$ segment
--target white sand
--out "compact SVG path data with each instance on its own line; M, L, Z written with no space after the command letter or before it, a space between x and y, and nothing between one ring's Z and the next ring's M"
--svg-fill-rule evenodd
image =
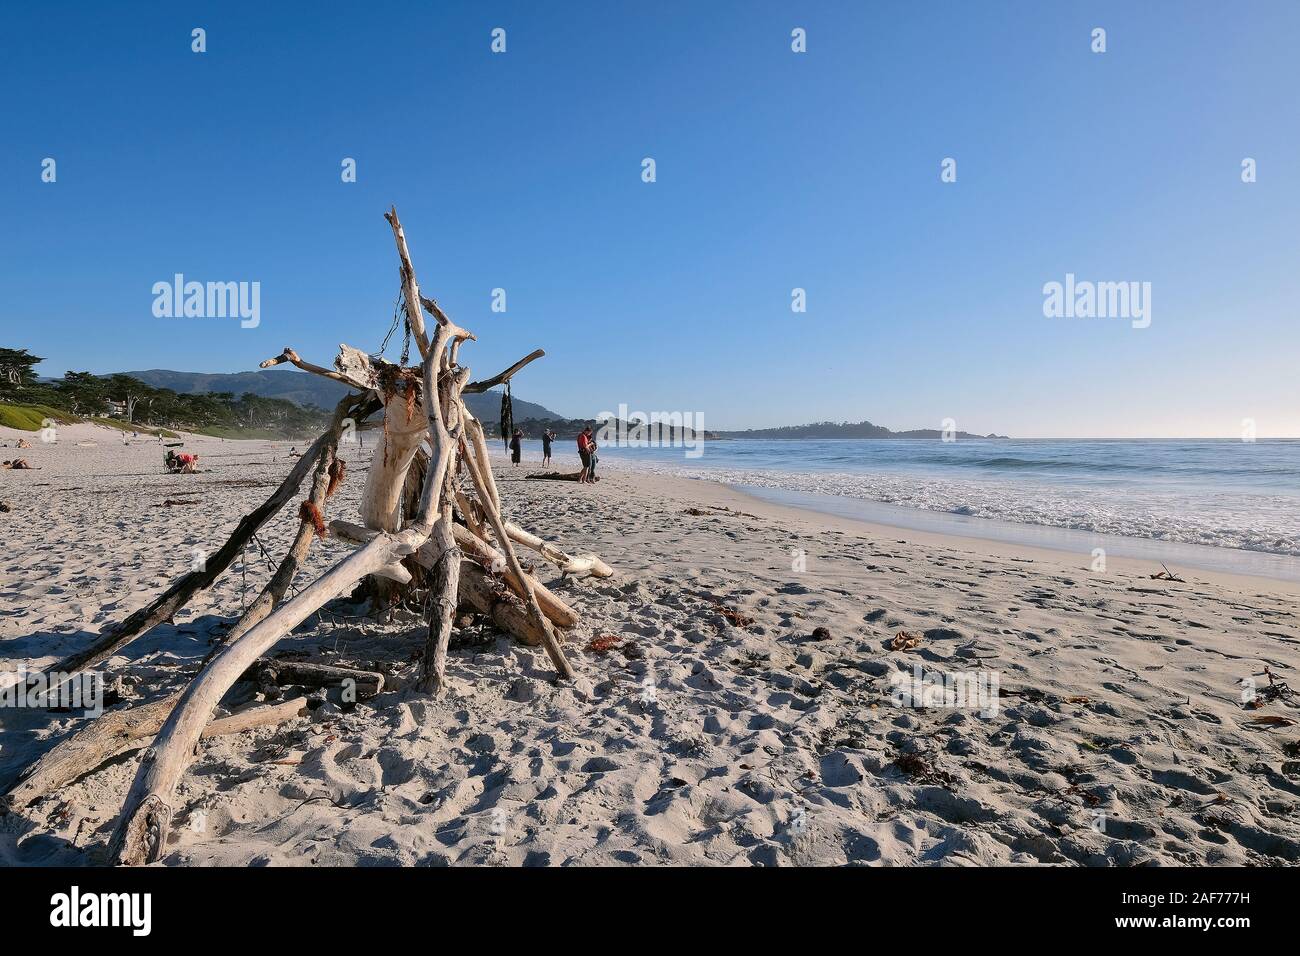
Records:
M347 713L333 706L276 728L206 741L180 788L178 824L165 864L844 864L1275 864L1300 862L1300 755L1294 752L1300 724L1275 729L1252 722L1263 713L1300 717L1300 699L1244 708L1239 681L1271 670L1300 689L1300 637L1293 585L1188 573L1184 585L1150 581L1147 568L1113 561L1107 574L1089 573L1087 559L869 526L764 504L717 485L611 470L597 487L521 479L529 469L498 465L502 493L515 519L576 553L595 550L620 572L616 579L560 582L548 568L541 576L586 616L566 644L579 680L555 686L545 655L474 625L452 647L453 694L436 702L400 686L424 635L418 620L379 625L338 607L280 644L332 662L379 667L399 686ZM162 475L160 445L91 426L60 430L60 444L15 452L42 470L0 473L5 549L0 559L0 669L51 663L145 603L190 565L192 548L212 551L285 474L289 444L186 439L207 472L188 476ZM0 821L0 863L96 863L137 764L134 755L96 770L52 797ZM243 578L238 564L182 615L130 645L109 667L137 702L168 692L200 663L214 623L239 612ZM919 664L932 671L996 671L1002 693L998 712L896 706L888 674ZM0 710L0 784L82 722L68 715ZM366 457L345 445L352 469L330 516L353 517ZM285 512L259 537L278 560L295 523ZM270 574L265 560L250 551L246 594L251 600ZM309 557L309 574L337 561L343 546L328 541ZM887 642L901 628L924 635L916 651L890 652ZM585 650L595 634L615 634L630 652ZM745 630L728 625L713 600L755 619ZM806 571L792 571L791 548L806 551ZM733 508L697 517L685 509Z

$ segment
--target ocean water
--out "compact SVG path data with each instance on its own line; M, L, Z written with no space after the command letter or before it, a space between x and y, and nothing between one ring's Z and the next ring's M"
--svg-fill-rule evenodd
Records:
M861 517L905 526L928 527L923 514L949 516L974 535L1013 525L1070 531L1066 547L1080 547L1096 537L1177 544L1300 558L1300 440L1224 440L1060 441L1034 440L844 440L788 441L720 440L705 443L703 455L690 459L682 448L602 448L600 468L638 467L675 475L718 480L774 499L843 514L853 514L852 502L876 506L859 509ZM567 443L558 444L563 459L569 458Z

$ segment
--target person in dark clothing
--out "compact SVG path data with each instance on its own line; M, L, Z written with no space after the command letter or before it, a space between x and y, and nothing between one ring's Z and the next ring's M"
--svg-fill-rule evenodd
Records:
M555 434L549 429L545 429L542 436L543 450L543 458L542 463L543 467L551 465L552 444Z
M516 429L513 434L510 443L511 457L512 465L517 467L520 463L521 455L521 440L523 436L522 430Z
M591 451L594 442L591 436L592 428L587 425L577 437L577 442L582 468L578 479L579 483L587 483L589 474L592 468Z

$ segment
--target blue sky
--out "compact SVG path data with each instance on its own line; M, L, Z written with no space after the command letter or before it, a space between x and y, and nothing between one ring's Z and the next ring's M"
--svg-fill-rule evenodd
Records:
M161 367L200 371L247 371L286 345L327 366L341 341L373 351L390 323L397 282L394 246L381 213L395 203L406 226L422 286L481 339L461 353L477 374L491 374L539 345L549 353L516 381L516 394L575 417L612 409L701 411L709 428L867 419L896 428L935 427L951 416L961 429L1029 437L1238 436L1243 418L1255 418L1260 436L1300 436L1300 123L1300 5L1292 2L1021 2L375 3L185 3L4 5L0 70L0 343L48 356L42 374ZM179 272L194 280L261 282L261 325L243 330L236 319L156 319L151 287ZM1044 318L1042 285L1065 278L1152 283L1151 321ZM190 52L192 28L207 29L207 53ZM790 51L792 28L806 28L808 53ZM356 158L358 182L340 182L342 158ZM957 183L939 182L944 157L957 159ZM57 159L57 183L41 183L42 158ZM792 288L807 289L807 313L791 313ZM492 28L506 29L507 53L490 52ZM1107 52L1090 51L1092 28L1107 29ZM1258 182L1241 182L1242 158L1257 160ZM491 312L491 289L506 289L508 312ZM642 158L656 159L657 183L641 182Z

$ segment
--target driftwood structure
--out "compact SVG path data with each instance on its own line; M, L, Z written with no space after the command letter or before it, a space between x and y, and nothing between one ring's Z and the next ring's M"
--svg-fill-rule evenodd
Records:
M298 528L292 545L261 594L243 612L188 686L151 703L107 713L66 739L26 770L0 802L8 810L25 807L123 751L145 749L109 847L112 863L143 864L161 857L176 810L173 796L201 738L280 722L305 711L304 699L254 706L213 722L218 702L241 680L322 687L347 680L365 696L380 692L384 677L376 673L264 658L279 641L331 600L371 581L375 597L424 603L427 636L416 687L435 696L446 688L447 653L458 605L463 604L524 643L543 648L561 680L574 676L561 644L564 631L578 622L577 613L522 566L515 547L529 548L565 574L612 575L612 570L595 555L574 557L506 519L493 477L484 429L467 408L462 396L502 384L545 352L538 349L497 375L474 383L458 359L462 345L476 336L455 324L432 299L422 295L396 210L387 213L400 263L400 300L406 328L419 351L419 366L396 365L343 344L331 370L305 361L290 347L261 367L287 363L355 389L338 404L328 430L309 447L268 500L241 520L228 541L198 570L183 576L153 602L105 632L91 646L49 668L48 674L72 675L105 662L128 643L172 616L197 593L213 585L262 525L296 497L309 472L313 482L298 508ZM337 519L326 526L323 515L346 470L336 451L345 429L382 411L383 429L361 495L359 522ZM285 595L314 539L324 533L357 548L286 602Z

